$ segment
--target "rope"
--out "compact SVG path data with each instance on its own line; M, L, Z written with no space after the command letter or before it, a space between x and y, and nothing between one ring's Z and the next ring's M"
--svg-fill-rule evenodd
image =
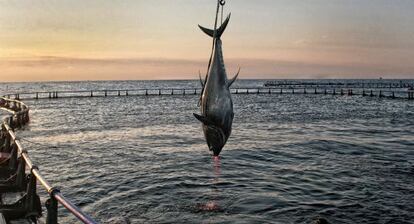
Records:
M223 23L223 7L221 7L221 21L220 22L222 26Z
M207 81L209 71L210 71L212 60L213 55L215 47L216 39L217 26L218 18L220 7L221 6L223 7L225 3L225 1L223 0L218 0L217 2L216 15L215 19L214 30L212 46L211 52L208 65L206 74L205 79L205 83L202 89L198 105L199 106L201 105L201 101L203 93L205 88L204 88Z
M2 182L0 183L7 183L8 182L17 176L17 171L15 174L11 175L8 179L0 181Z
M17 139L23 141L30 143L34 145L36 145L46 148L52 148L56 149L66 147L74 147L70 145L55 145L47 144L36 142L22 138Z
M1 165L8 163L11 158L11 154L9 157L0 162L0 166Z

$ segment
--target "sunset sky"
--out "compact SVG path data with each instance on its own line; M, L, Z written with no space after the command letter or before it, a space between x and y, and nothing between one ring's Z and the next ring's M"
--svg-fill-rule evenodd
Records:
M211 40L197 28L197 24L213 27L216 0L133 0L129 1L81 0L0 0L0 81L90 80L163 79L196 79L199 71L205 72L211 47ZM227 0L224 13L233 13L229 25L223 36L223 48L228 75L233 76L238 66L242 67L241 78L379 78L414 78L414 0Z

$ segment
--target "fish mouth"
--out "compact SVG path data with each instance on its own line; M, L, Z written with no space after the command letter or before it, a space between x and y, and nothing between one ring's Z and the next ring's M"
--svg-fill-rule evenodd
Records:
M222 128L216 126L210 125L206 126L205 126L204 130L207 143L209 147L209 150L213 152L214 156L219 156L220 153L226 142L228 137L225 133Z

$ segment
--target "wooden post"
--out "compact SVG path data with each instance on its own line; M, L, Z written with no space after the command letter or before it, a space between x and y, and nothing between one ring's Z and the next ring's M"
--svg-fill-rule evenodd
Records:
M26 115L26 123L30 121L29 110L27 110Z
M90 97L93 97L93 91L90 91Z
M129 96L129 93L127 89L126 92L126 96Z
M9 152L10 148L11 141L11 137L7 131L6 133L4 147L3 153L4 152ZM11 122L9 122L9 126L11 127Z
M51 99L51 92L49 92L48 95L49 95L49 99Z
M107 97L107 90L105 90L104 93L105 93L105 97Z
M280 91L280 94L283 94L283 89L281 87Z
M394 91L392 91L392 97L394 100L395 96Z
M234 94L238 94L238 89L236 89L236 93Z
M185 90L184 88L183 91L183 95L186 95Z
M16 116L16 127L21 127L20 115L18 113Z
M50 194L50 198L46 200L45 207L46 205L47 213L46 224L57 224L58 222L58 203L56 199L55 200L54 195L56 192L51 192ZM54 190L56 191L56 189Z
M304 94L307 94L306 89L305 87L304 90Z
M373 97L374 95L373 96L373 91L371 89L370 94L370 96Z
M336 89L334 87L333 91L333 95L336 95Z
M12 114L9 118L9 125L13 130L14 126L14 117Z
M145 95L148 96L148 90L146 88L145 93Z
M120 91L118 89L118 96L120 96Z
M18 151L17 153L18 149L16 143L13 141L11 144L10 158L8 164L10 170L16 170L17 166L17 157ZM17 125L20 126L22 125Z
M341 95L344 95L343 90L341 87Z
M196 87L194 90L194 95L198 94L197 93Z
M159 89L158 94L159 95L161 95L161 89Z
M249 94L249 89L247 89L247 94Z
M26 113L22 113L22 119L24 126L27 122Z
M174 89L171 89L171 95L174 95Z
M317 91L316 87L314 93L314 94L318 94Z
M327 93L327 89L324 89L324 95L328 94Z
M269 87L268 91L268 94L271 94L271 89Z
M38 100L38 92L36 92L36 100Z

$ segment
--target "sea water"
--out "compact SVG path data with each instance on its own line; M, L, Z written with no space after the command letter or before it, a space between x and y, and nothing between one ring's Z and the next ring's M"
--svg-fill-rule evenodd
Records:
M25 101L31 108L31 123L17 133L35 164L39 166L42 174L54 185L60 187L62 193L98 221L104 223L307 223L321 217L333 223L414 223L414 101L371 97L353 96L301 94L252 94L248 95L233 95L235 117L232 134L222 152L220 160L214 160L208 150L200 124L192 115L200 110L197 106L198 96L191 95L157 96L137 96L50 99ZM198 81L113 81L107 82L10 83L1 85L1 92L109 89L168 88L200 87ZM237 83L241 86L263 86L264 80L242 80ZM74 217L60 208L61 223L74 222ZM43 203L48 197L39 185Z

